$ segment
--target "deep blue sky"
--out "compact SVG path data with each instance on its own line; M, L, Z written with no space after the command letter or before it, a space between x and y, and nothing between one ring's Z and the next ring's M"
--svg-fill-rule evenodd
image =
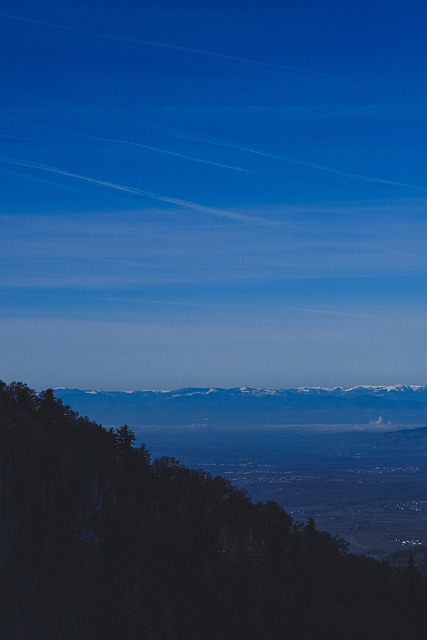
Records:
M426 383L427 267L427 83L426 6L421 2L251 2L75 1L71 2L2 1L0 15L0 143L0 305L0 378L20 379L37 388L62 385L108 389L198 386L279 386Z

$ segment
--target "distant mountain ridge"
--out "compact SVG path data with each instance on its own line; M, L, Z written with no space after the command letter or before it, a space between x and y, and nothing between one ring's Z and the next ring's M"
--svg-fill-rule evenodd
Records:
M385 425L427 425L427 386L398 384L386 386L324 387L307 387L276 389L248 388L203 388L191 387L173 390L106 391L60 388L55 389L55 396L69 404L81 414L107 425L115 426L125 423L137 429L146 426L208 426L219 427L264 426L310 424L331 424Z

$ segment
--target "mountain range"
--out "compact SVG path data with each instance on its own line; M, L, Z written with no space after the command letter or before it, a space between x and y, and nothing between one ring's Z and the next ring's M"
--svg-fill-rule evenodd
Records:
M404 425L427 426L427 387L408 385L387 386L359 386L348 388L305 387L284 389L234 388L185 388L174 390L105 391L58 388L54 390L55 396L71 406L81 414L110 427L126 423L138 431L143 427L170 426L233 428L290 425L357 425L372 429L395 429Z

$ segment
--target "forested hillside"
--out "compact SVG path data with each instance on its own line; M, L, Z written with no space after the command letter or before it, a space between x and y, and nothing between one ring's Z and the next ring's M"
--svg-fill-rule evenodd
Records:
M11 640L131 639L152 640L276 640L377 640L425 638L427 587L411 562L400 572L368 558L348 555L343 542L317 530L314 521L299 525L274 502L255 504L225 479L183 467L176 459L165 457L152 461L145 447L134 448L134 435L128 427L110 430L81 417L47 390L39 395L22 383L0 384L0 476L1 480L0 573L0 608L2 637Z

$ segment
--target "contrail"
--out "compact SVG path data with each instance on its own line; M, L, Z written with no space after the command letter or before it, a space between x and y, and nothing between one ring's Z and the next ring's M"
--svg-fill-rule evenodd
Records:
M103 297L99 297L95 299L108 301L131 302L142 302L152 304L166 305L181 306L200 307L209 308L218 308L218 305L210 304L197 303L176 301L156 300L140 298L131 298Z
M75 135L89 139L115 143L118 144L140 148L153 151L158 153L175 157L199 163L205 164L222 168L255 175L259 175L257 172L233 165L226 164L205 159L187 155L182 153L156 147L140 143L111 138L94 136L76 133L66 132L71 135Z
M112 138L85 134L43 124L36 123L36 124L15 118L13 118L14 121L58 132L68 135L85 139L112 143L140 148L158 153L199 163L244 173L248 173L254 175L265 175L252 170L236 166L187 155L182 153L160 148L153 146L135 142ZM42 142L44 141L34 138L29 138L6 134L0 134L0 137L4 137L16 139Z
M241 145L207 137L181 133L174 133L175 136L189 140L203 142L217 146L246 152L255 155L281 161L290 164L303 166L355 180L367 182L407 188L427 192L427 187L419 186L401 182L347 172L324 165L304 160L294 158L271 152L264 151Z
M262 61L247 58L213 51L171 44L133 38L84 30L23 16L0 12L0 17L4 18L38 25L50 28L93 37L107 40L152 47L154 48L197 55L212 58L220 59L268 68L283 70L289 72L310 74L314 76L328 76L328 74L296 67L284 65L278 63Z
M256 149L250 147L212 138L187 134L175 131L171 135L181 138L198 142L202 142L216 146L242 151L255 155L281 161L286 163L313 168L317 170L359 181L402 187L422 191L427 191L426 187L364 175L350 173L324 165L283 155ZM237 166L213 161L185 154L140 143L107 137L97 136L75 132L47 125L36 124L35 126L57 131L73 136L91 140L95 140L150 150L158 153L199 163L244 173L266 177L266 174ZM6 137L26 140L38 140L4 134L0 134L0 137ZM14 119L16 121L28 123L22 120Z
M63 189L73 192L78 193L82 193L82 191L77 188L74 188L70 186L62 184L60 185L52 180L45 179L38 176L30 175L25 173L25 177L31 180L42 184L46 184L54 186L57 188L59 186ZM10 175L18 176L22 177L23 174L17 170L15 171L2 168L0 170L3 173Z
M359 181L400 187L427 192L427 187L380 178L347 172L328 166L275 153L252 148L245 145L236 144L226 141L169 130L172 136L180 138L245 152L262 157L273 159L290 164L311 168L339 176ZM140 143L107 137L97 136L75 132L47 125L35 124L35 126L57 131L73 136L91 140L95 140L150 150L158 153L199 163L244 173L266 177L266 174L237 166L213 161ZM38 141L36 139L4 134L0 134L1 137ZM14 118L15 121L29 123Z
M197 203L159 194L134 187L108 181L101 180L79 174L55 167L45 165L35 162L8 157L0 154L0 161L19 166L30 168L68 177L127 193L144 197L177 206L189 208L204 213L219 217L229 218L238 221L252 224L273 225L279 224L277 222L263 218L241 214L231 211L213 208Z

